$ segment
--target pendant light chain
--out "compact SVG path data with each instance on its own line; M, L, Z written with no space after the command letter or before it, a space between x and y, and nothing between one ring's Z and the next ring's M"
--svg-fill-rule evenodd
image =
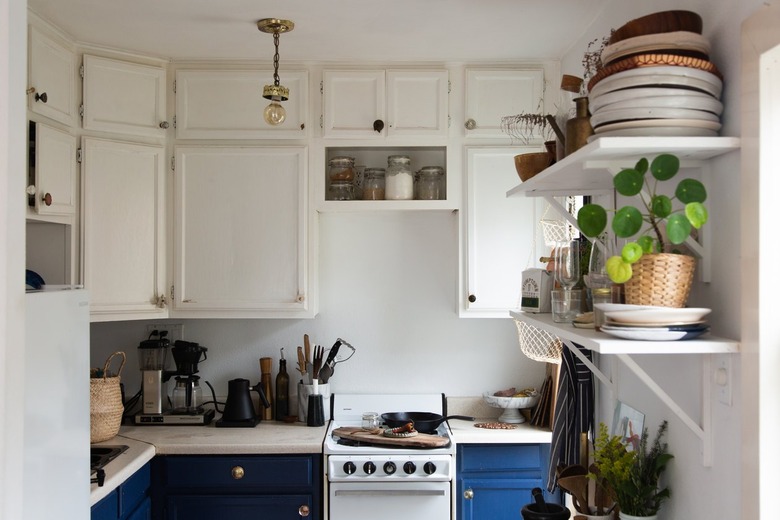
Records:
M273 33L275 52L273 59L274 71L274 85L278 87L280 84L280 80L278 72L279 64L279 32L278 30Z

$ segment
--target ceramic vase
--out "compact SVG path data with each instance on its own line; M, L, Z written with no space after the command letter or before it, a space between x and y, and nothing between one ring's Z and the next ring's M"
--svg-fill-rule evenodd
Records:
M619 516L620 520L657 520L658 516L659 515L645 516L639 516L629 515L625 513L621 512L620 512Z
M587 97L579 97L574 99L576 110L576 116L569 119L566 123L566 129L565 152L567 156L586 145L590 136L594 133L593 127L591 126L588 99Z

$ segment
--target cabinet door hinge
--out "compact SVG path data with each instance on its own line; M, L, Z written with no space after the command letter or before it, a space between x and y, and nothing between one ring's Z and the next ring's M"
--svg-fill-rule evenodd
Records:
M447 91L449 95L451 92L451 82L452 81L448 80L448 87Z
M78 148L76 153L76 157L77 163L82 163L82 148Z
M447 117L447 127L450 128L451 126L451 117L449 114Z
M79 115L83 120L84 114L84 105L83 103L79 105Z
M83 64L81 64L79 68L79 74L82 79L84 78L85 74L85 69Z
M174 286L172 283L170 290L170 299L172 302L175 301L174 298Z
M170 166L171 170L175 172L175 156L173 156L171 157Z
M177 92L177 83L175 79L173 82L173 93L176 94Z
M320 127L322 130L323 126L323 117L321 114L319 119Z
M323 94L324 92L324 84L322 80L320 82L320 93Z
M173 128L176 129L176 116L174 115L172 119Z

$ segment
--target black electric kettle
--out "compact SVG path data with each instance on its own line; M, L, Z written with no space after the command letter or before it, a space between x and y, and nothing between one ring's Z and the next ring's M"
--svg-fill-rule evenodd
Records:
M261 416L256 413L254 405L251 398L250 391L256 391L263 406L267 407L271 406L264 392L260 383L251 387L248 379L232 379L228 383L228 394L223 413L221 418L215 422L217 427L255 427L261 420Z

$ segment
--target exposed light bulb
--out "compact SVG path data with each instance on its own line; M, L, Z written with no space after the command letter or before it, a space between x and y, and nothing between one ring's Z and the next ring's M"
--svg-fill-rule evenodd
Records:
M279 102L279 97L274 97L269 105L264 109L263 116L265 121L270 125L276 126L282 124L286 118L286 111L283 106Z

